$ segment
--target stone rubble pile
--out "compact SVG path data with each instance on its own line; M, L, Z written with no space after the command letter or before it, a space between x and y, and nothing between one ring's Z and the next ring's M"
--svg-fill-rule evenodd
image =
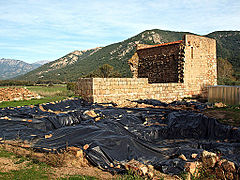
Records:
M126 170L127 170L134 174L141 176L146 179L154 179L152 180L162 179L171 180L180 179L177 175L172 176L165 174L161 173L160 171L155 169L154 166L150 165L147 165L140 162L136 160L132 159L126 163L121 164L121 166L124 166Z
M185 167L185 171L188 172L188 179L191 179L191 177L195 178L206 177L211 177L216 179L231 180L235 179L239 179L239 175L240 169L239 167L238 170L234 163L225 159L222 159L221 156L215 153L209 152L204 150L201 154L200 158L196 161L192 162L186 162Z
M37 94L33 92L32 92L26 88L14 88L16 87L11 88L7 87L9 88L0 88L0 103L4 101L14 101L25 100L36 99L40 99L41 97Z

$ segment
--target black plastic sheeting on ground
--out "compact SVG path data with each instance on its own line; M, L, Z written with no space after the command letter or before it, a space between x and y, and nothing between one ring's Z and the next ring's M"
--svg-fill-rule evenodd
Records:
M211 104L207 103L202 103L194 101L189 101L191 102L185 101L174 101L168 104L160 101L159 100L151 99L146 99L142 100L136 100L131 102L136 102L140 104L146 104L155 106L172 107L183 106L188 107L192 107L194 109L199 110L203 110L207 109L208 106L212 106Z
M44 111L38 106L33 107L9 108L0 109L0 137L4 139L14 139L18 138L32 142L34 147L40 151L55 150L63 149L67 146L74 146L82 148L85 144L89 144L89 148L85 152L89 161L96 165L111 171L110 163L120 162L123 163L128 161L134 159L146 164L151 164L156 168L165 173L176 174L184 170L185 161L177 157L183 153L191 162L191 153L200 153L204 150L215 152L220 151L224 158L233 161L238 167L240 164L240 128L230 126L221 124L216 120L208 117L200 113L190 111L154 108L124 108L106 107L96 104L90 104L83 100L79 99L60 101L59 103L50 103L43 105ZM84 113L88 110L92 110L102 119L98 121ZM52 111L61 111L64 113L56 114ZM198 104L200 109L206 105ZM53 135L49 138L44 137L49 134ZM148 103L156 103L157 101L150 102L148 99ZM174 102L175 105L184 103Z

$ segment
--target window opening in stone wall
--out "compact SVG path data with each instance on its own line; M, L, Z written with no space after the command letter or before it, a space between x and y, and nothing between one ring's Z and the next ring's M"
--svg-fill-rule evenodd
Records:
M191 47L191 57L193 60L193 47Z

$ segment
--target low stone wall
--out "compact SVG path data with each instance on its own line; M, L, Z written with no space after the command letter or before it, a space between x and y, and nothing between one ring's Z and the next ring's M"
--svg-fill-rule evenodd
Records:
M149 99L157 99L164 102L170 102L183 99L185 97L190 97L199 92L188 91L185 87L184 83L161 83L149 84L147 78L80 78L78 82L78 88L77 93L81 96L86 100L92 102L104 103L108 102L123 103L128 100Z
M0 88L0 102L7 101L15 101L24 100L28 100L36 98L38 99L41 97L37 94L32 92L25 88Z

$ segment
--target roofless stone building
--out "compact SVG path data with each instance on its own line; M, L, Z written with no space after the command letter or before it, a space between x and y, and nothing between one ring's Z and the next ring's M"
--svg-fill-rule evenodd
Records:
M216 41L210 38L194 35L185 35L182 40L173 42L155 45L137 45L136 53L133 56L129 61L130 68L133 74L133 78L80 78L78 81L78 93L85 99L91 102L99 102L97 103L111 102L122 103L127 100L148 99L157 99L166 102L170 102L176 100L180 100L185 97L190 97L197 95L206 96L207 90L207 86L212 85L217 85L217 72L216 49Z

